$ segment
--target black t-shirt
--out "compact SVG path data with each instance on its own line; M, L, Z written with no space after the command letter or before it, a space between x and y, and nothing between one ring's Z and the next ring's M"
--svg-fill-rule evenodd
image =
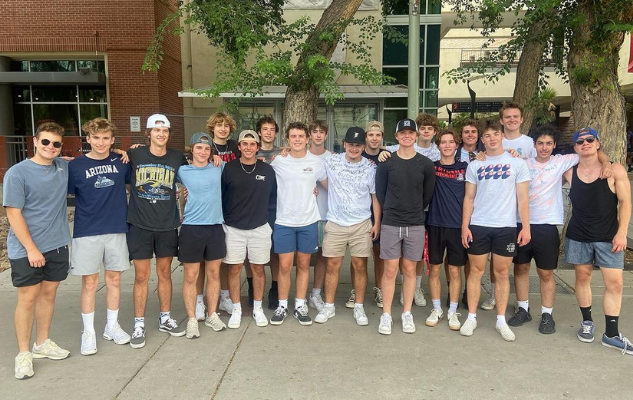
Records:
M216 155L220 156L223 161L227 163L233 160L241 158L241 152L239 151L237 143L233 140L228 140L226 144L223 145L213 142L212 147Z
M134 149L128 150L128 154L132 173L130 183L130 196L127 219L128 223L144 229L155 231L166 231L177 228L180 223L176 199L176 189L175 185L178 168L182 165L187 165L187 161L183 153L172 149L167 149L167 153L163 156L156 156L151 153L148 145Z
M372 162L376 165L380 164L378 158L380 153L375 155L371 155L367 153L365 152L367 151L363 151L362 154L362 156L366 158Z
M271 197L275 196L277 191L275 172L271 166L260 160L253 165L242 165L239 159L226 163L222 175L222 195L223 215L226 225L243 230L251 230L268 223L268 210Z

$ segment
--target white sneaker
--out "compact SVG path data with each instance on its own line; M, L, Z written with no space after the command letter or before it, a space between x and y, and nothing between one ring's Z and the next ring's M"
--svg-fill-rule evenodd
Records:
M322 324L326 322L331 318L335 316L335 307L324 306L322 309L315 318L315 322Z
M315 309L320 312L324 308L325 304L320 294L310 294L308 304L309 302L309 306Z
M34 375L33 364L33 358L31 352L20 352L15 358L15 378L20 380L24 379L28 379Z
M491 297L489 298L481 304L480 308L484 310L489 311L495 308L496 304L495 298L493 297Z
M427 303L425 298L425 294L422 288L418 287L415 291L414 296L414 303L418 306L422 307L426 306Z
M263 309L261 306L253 309L253 317L258 327L264 327L268 325L268 320L264 313Z
M387 335L391 335L392 325L392 318L389 314L385 313L384 312L381 316L378 330L380 334Z
M195 312L195 316L198 322L199 321L204 321L205 319L205 314L206 308L203 302L196 302Z
M347 300L345 304L346 308L354 308L355 304L355 289L352 289L350 295L349 299Z
M461 314L459 313L452 312L448 312L448 323L450 330L456 331L460 330L461 324L458 318Z
M365 326L368 325L368 319L364 310L364 307L361 305L354 307L353 315L356 321L357 325L361 326Z
M46 358L54 360L59 360L67 358L71 353L67 350L63 349L50 339L46 339L42 344L38 346L34 342L32 349L32 355L33 359L41 359Z
M472 336L474 331L477 327L477 322L467 319L461 327L460 330L460 334L464 336Z
M241 308L234 308L232 311L231 316L228 323L228 328L234 329L238 329L239 328L241 324L241 320L242 312Z
M233 307L233 303L229 297L225 297L225 298L220 300L218 308L225 311L229 314L232 314Z
M413 321L413 317L411 313L403 313L402 316L402 328L404 333L415 333L416 329L415 325Z
M506 324L508 323L504 323L504 324L500 326L498 324L496 327L497 332L499 332L501 336L505 341L509 341L510 342L515 341L515 335L508 325Z
M435 327L444 316L444 314L442 310L438 310L434 308L431 312L430 316L426 319L425 324L430 327Z
M190 339L196 338L200 337L198 322L197 318L189 318L187 323L186 332L186 337Z
M92 355L97 353L96 336L96 332L88 332L84 331L82 334L81 347L81 355Z
M120 326L118 322L111 328L106 324L104 331L103 336L104 340L109 340L114 341L115 344L120 345L129 343L131 339L130 335L125 332Z
M207 316L205 320L205 324L206 326L211 328L215 331L217 332L226 329L226 326L221 320L216 312L214 312Z

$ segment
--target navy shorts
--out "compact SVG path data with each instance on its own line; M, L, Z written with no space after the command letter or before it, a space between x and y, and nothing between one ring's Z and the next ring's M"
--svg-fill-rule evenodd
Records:
M273 232L273 240L274 252L278 254L290 253L297 251L307 254L311 254L316 253L319 247L318 244L318 222L302 227L291 227L275 224Z

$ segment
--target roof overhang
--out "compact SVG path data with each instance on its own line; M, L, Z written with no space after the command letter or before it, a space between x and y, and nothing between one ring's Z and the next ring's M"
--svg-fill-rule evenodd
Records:
M408 96L408 90L406 86L402 85L338 85L345 99L405 98ZM261 94L244 94L240 92L229 92L220 94L220 98L247 98L270 99L284 99L286 95L287 86L264 86ZM179 91L178 96L184 98L203 98L208 97L203 92L210 87L202 87L198 89ZM320 98L324 98L324 94L321 94Z

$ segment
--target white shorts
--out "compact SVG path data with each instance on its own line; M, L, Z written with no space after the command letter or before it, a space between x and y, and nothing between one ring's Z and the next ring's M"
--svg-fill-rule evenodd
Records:
M72 239L69 275L92 275L100 272L101 264L107 271L117 271L121 272L130 268L130 263L128 250L125 233L118 233L114 234L109 234L81 237Z
M242 264L248 255L249 262L252 264L264 265L270 261L270 252L272 244L271 236L272 230L269 224L265 224L257 228L249 230L244 230L228 226L224 224L223 227L225 233L226 245L226 256L223 261L226 264Z

